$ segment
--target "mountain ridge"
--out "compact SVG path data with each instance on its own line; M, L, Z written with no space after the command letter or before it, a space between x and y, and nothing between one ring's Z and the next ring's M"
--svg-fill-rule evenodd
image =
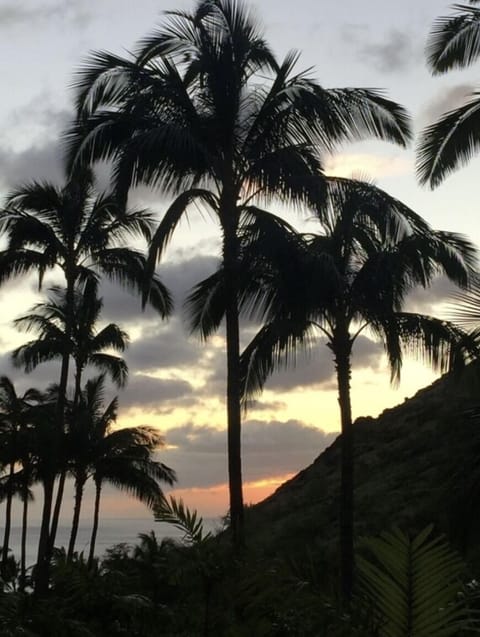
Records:
M471 416L479 411L478 369L469 368L461 378L445 375L396 406L385 410L377 417L360 417L355 420L355 476L356 536L371 535L396 525L412 533L431 523L465 551L473 549L468 540L477 524L476 517L463 510L463 522L469 529L459 531L454 511L460 488L472 476L467 467L477 465L476 438L480 455L480 424ZM340 435L311 464L281 486L270 496L247 511L247 524L254 530L255 541L269 550L295 550L295 545L312 547L329 552L336 551L338 524L340 474Z

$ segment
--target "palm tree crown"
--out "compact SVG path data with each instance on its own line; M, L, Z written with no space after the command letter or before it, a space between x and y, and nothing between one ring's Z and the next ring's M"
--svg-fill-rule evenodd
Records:
M93 172L86 168L75 172L62 188L52 184L34 182L22 186L10 194L0 215L0 226L7 241L7 248L0 253L0 282L19 274L37 270L41 286L46 271L57 266L63 271L69 292L73 294L74 285L100 273L133 289L144 289L145 283L144 266L145 261L141 252L126 247L125 240L129 238L150 237L153 220L148 211L126 211L117 204L114 196L107 194L95 194ZM157 278L151 284L150 301L163 317L170 312L171 303L167 292Z
M93 478L96 488L95 510L89 561L93 560L98 521L101 491L103 484L107 482L137 498L151 508L163 495L160 483L173 484L176 480L175 472L164 464L154 459L153 453L163 445L163 438L155 428L147 426L134 427L112 430L117 417L117 398L104 407L104 377L100 376L87 382L77 409L71 430L73 446L75 452L72 464L72 471L80 488L79 499L85 482L89 477Z
M69 340L66 339L66 322L67 318L66 291L57 287L51 289L51 295L48 302L35 304L30 313L15 320L15 326L28 332L35 331L39 337L13 350L12 357L14 363L29 372L36 368L38 364L56 359L61 359L66 350L75 363L76 388L79 389L83 370L89 365L109 374L113 381L121 387L126 383L128 371L125 361L121 358L104 351L113 349L122 353L128 344L128 335L115 324L111 323L106 325L101 329L97 327L104 301L97 296L97 282L90 280L82 288L76 287L74 298L74 323Z

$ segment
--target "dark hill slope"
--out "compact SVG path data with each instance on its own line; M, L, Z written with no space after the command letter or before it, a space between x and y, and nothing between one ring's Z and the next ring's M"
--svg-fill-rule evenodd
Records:
M465 530L475 531L476 515L470 516L471 502L466 502L462 494L469 492L465 484L472 480L477 455L480 451L480 421L472 415L480 403L480 398L472 380L453 381L444 377L395 408L386 410L377 418L358 418L355 423L356 491L356 535L374 534L395 524L413 532L433 521L460 548L467 548L468 540ZM250 532L262 546L273 551L312 548L335 550L338 527L340 460L340 447L338 438L311 465L279 488L271 496L248 511L247 522ZM470 533L474 545L477 533ZM480 491L480 471L478 485Z

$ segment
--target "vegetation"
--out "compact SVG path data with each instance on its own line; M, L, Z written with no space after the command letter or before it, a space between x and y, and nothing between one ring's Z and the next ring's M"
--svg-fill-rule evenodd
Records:
M445 177L469 160L477 152L480 145L479 128L479 112L480 100L477 92L473 92L466 103L446 113L436 122L426 128L423 132L419 142L417 170L420 181L428 184L433 188L439 185ZM454 5L454 15L439 17L433 25L427 46L428 64L433 74L441 74L457 68L464 68L474 63L480 55L480 9L478 0L469 0L469 5L461 4Z
M409 116L404 108L370 88L324 89L308 71L298 71L296 52L278 61L248 8L236 0L198 0L192 11L169 11L158 29L137 44L133 53L124 58L105 52L93 52L75 77L76 111L66 139L65 183L61 186L35 181L18 186L5 200L0 215L0 283L35 273L41 294L47 277L56 283L29 312L15 320L15 327L34 336L11 353L13 363L27 374L46 362L57 366L58 384L25 390L23 381L0 376L0 499L5 508L0 567L0 635L20 637L118 636L221 637L462 637L479 632L478 551L480 471L478 376L480 291L476 247L460 234L435 230L407 206L369 182L325 176L325 158L343 143L372 138L406 146L411 137ZM173 311L172 297L155 270L180 222L194 207L212 213L220 232L220 267L191 290L186 302L190 328L205 340L224 326L226 351L226 423L230 507L224 528L215 532L179 499L163 494L163 487L175 485L177 474L156 456L166 440L154 426L116 426L121 400L110 392L128 384L127 334L118 324L103 322L100 286L105 278L134 292L164 321ZM256 507L244 508L241 448L242 410L277 368L294 362L301 349L309 351L320 342L330 348L337 378L342 431L338 439L309 467ZM353 348L366 333L384 346L394 383L399 380L404 354L414 353L446 376L379 419L353 419L350 392ZM427 128L419 144L419 180L435 185L477 149L476 99ZM173 526L180 539L142 533L136 546L120 544L96 556L102 497L106 483L136 498L150 510L153 520ZM436 73L472 63L480 52L480 13L474 1L435 23L429 45L429 64ZM450 321L408 311L408 293L431 285L439 275L460 287ZM153 188L170 201L159 221L151 211L130 209L129 191L140 184ZM279 206L312 211L320 231L306 235L265 208ZM41 528L35 565L26 564L30 501L42 492ZM95 488L91 537L86 555L76 551L87 482ZM73 482L74 498L68 547L55 546L67 479ZM21 501L21 544L19 557L10 551L15 498ZM111 170L108 192L96 192L97 162L108 162ZM252 319L259 332L241 353L242 319Z
M278 63L247 9L232 0L201 0L193 13L174 11L169 13L164 26L138 43L135 55L126 60L101 51L91 56L77 83L78 122L67 135L73 166L95 160L113 160L115 167L115 191L120 201L126 200L129 186L141 183L157 187L176 197L164 215L150 243L150 266L152 270L187 208L196 202L214 212L221 230L224 284L227 370L227 436L231 527L234 544L238 547L244 544L241 454L240 336L237 280L239 265L239 226L244 215L262 218L267 214L257 205L277 199L292 206L317 201L324 189L322 156L341 142L371 136L405 145L410 137L408 117L403 109L374 91L362 89L325 90L309 78L309 73L294 71L297 55L292 53ZM203 336L208 337L218 325L204 325Z
M442 371L477 355L475 340L467 344L467 335L454 325L432 317L404 311L406 295L417 286L427 287L435 276L442 274L461 286L467 286L474 273L476 249L467 240L453 233L434 231L413 212L375 187L363 182L333 180L328 184L325 207L319 202L316 213L321 225L321 234L304 235L293 242L290 229L282 244L277 242L281 258L276 266L268 262L266 270L262 242L271 240L257 231L255 224L245 232L247 240L254 235L245 252L246 265L260 276L262 294L255 292L255 310L266 322L242 354L246 395L250 396L261 389L269 375L278 367L294 363L296 348L313 349L320 336L331 351L336 371L341 417L342 468L340 506L340 547L343 596L350 599L353 585L354 436L350 389L352 351L359 336L367 329L383 344L389 361L392 382L399 380L404 353L410 351ZM256 265L255 254L260 254L262 263ZM211 290L207 298L212 302Z

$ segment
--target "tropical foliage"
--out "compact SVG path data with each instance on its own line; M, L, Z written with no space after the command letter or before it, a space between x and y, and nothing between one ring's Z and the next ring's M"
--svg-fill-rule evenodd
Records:
M360 585L378 616L378 637L392 637L442 635L446 637L458 635L461 630L474 627L474 623L468 612L461 594L462 586L460 577L465 568L460 558L450 548L444 538L432 536L432 528L428 527L415 538L410 538L397 529L383 533L380 537L363 540L363 547L369 552L369 557L358 556Z
M476 251L470 242L457 234L433 231L418 215L379 189L365 182L335 179L328 182L325 205L320 201L315 212L321 227L321 234L299 236L284 222L272 218L266 223L253 219L243 227L243 260L245 271L241 278L245 309L263 320L264 324L242 355L245 396L252 396L262 388L269 375L278 367L294 363L297 349L313 349L318 335L331 350L337 376L342 434L342 483L340 513L340 536L344 595L350 598L353 584L353 536L354 449L350 389L352 348L365 329L383 343L390 365L392 382L399 379L404 353L410 351L442 371L478 355L476 342L452 323L419 314L404 312L407 294L417 286L427 287L436 275L442 274L461 286L467 286L475 271ZM207 333L223 318L223 289L226 284L223 270L199 284L189 299L195 328Z
M418 155L417 170L420 181L429 184L432 188L438 186L449 174L468 161L475 155L480 147L479 125L480 109L479 93L475 90L464 104L447 112L436 122L428 126L422 133L418 147ZM440 17L434 22L427 45L428 64L433 74L441 74L457 68L463 68L471 65L478 59L480 52L480 9L477 5L479 0L469 0L469 4L456 4L452 15Z
M240 3L229 0L201 0L193 12L177 11L168 12L165 25L139 42L134 55L126 59L100 51L91 56L76 83L78 120L67 136L72 166L107 159L114 162L115 190L121 202L126 200L129 187L141 183L154 186L175 197L152 238L149 258L152 271L186 210L195 203L214 212L221 230L225 285L225 321L227 352L227 436L231 526L236 547L243 545L243 500L241 460L240 343L238 307L239 227L244 214L262 217L266 214L257 204L269 203L275 198L292 205L317 201L324 189L323 156L341 142L372 136L405 145L410 137L407 112L375 91L364 89L323 89L307 73L295 70L298 55L291 53L278 63L250 12Z
M480 528L480 517L472 510L479 500L478 379L480 290L475 246L461 234L435 230L407 206L367 181L325 176L326 159L344 143L372 138L406 146L412 137L407 111L375 89L321 87L310 70L298 70L298 52L278 61L249 8L239 0L197 0L192 11L174 10L124 58L104 51L93 52L75 75L75 114L65 135L65 178L62 185L34 180L14 187L0 210L0 283L36 276L41 300L13 323L17 331L29 332L31 340L15 348L10 360L26 374L49 362L59 383L26 390L25 379L0 376L0 501L5 511L0 566L0 634L15 637L114 637L118 635L186 637L458 637L479 631L480 592L473 576L480 564L472 539ZM163 492L177 482L176 473L156 455L166 441L155 426L118 426L121 399L112 393L128 384L127 333L118 325L103 320L102 282L106 279L136 293L163 321L173 312L172 297L155 270L183 218L192 211L210 212L220 232L220 268L194 287L185 304L190 329L205 340L224 326L226 358L226 415L229 512L218 532L179 498ZM243 412L277 368L295 363L301 351L312 352L319 344L329 347L336 375L342 433L320 459L259 506L244 508L241 442ZM350 390L354 349L367 335L383 346L394 383L399 380L405 354L414 354L440 372L461 372L462 394L452 398L458 375L450 374L424 393L425 409L412 402L386 413L383 427L365 417L354 424ZM479 149L478 95L425 130L419 144L419 180L435 185ZM480 54L480 10L473 0L434 24L428 47L429 64L436 74L472 64ZM140 534L138 545L118 544L99 557L98 538L106 484L144 503L155 521L174 530ZM459 287L451 321L407 310L410 293L429 286L439 276ZM159 219L151 210L131 208L130 189L143 185L156 190L165 207ZM266 208L310 210L318 231L302 233ZM68 547L58 547L57 531L68 482L74 487ZM27 542L33 538L30 502L42 493L42 512L35 564L27 564ZM93 512L88 550L78 553L80 522L91 483ZM108 165L110 184L104 193L97 189L98 162ZM242 319L252 320L258 332L243 351ZM13 554L12 529L20 512L20 555ZM469 565L464 562L427 520L448 533ZM384 528L381 536L357 541Z

